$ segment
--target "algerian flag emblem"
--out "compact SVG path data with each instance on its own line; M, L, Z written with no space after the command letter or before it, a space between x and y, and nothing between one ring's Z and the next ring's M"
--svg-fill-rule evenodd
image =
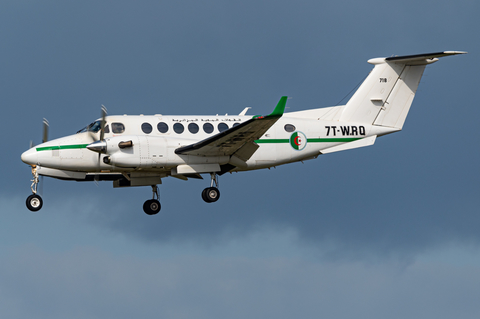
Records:
M294 149L299 151L304 149L307 144L307 140L306 135L301 132L297 131L293 133L292 134L290 138L290 144Z

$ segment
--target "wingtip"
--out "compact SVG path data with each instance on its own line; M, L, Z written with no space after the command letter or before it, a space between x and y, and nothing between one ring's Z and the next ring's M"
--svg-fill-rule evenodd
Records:
M277 105L271 114L265 116L257 115L252 118L255 119L264 119L268 118L270 119L274 118L278 118L282 117L285 110L287 99L288 101L288 96L282 96Z
M458 54L466 54L469 52L463 51L444 51L445 54L457 55Z

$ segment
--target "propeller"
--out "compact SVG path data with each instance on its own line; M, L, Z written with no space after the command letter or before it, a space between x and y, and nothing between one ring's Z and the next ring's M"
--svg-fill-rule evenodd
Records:
M40 188L38 190L38 194L39 192L42 196L43 194L43 190L44 176L42 175L41 174L39 179L39 175L37 172L37 165L30 165L32 169L33 178L32 181L33 182L31 187L33 192L36 194L37 192L37 185L40 184ZM47 119L43 118L43 131L42 144L48 141L48 135L49 123ZM34 147L35 145L31 139L29 147L30 149Z
M102 141L104 138L105 129L107 110L105 106L103 105L102 105L101 109L102 117L101 124L100 135L100 139L98 140Z
M101 111L101 115L100 130L100 134L99 139L96 138L96 134L94 132L90 131L88 131L90 136L91 137L93 142L101 141L104 139L105 127L106 120L105 119L107 114L107 110L105 106L103 105L102 104Z
M48 141L48 135L49 123L47 119L43 118L43 136L42 143L44 143Z
M42 143L44 143L48 141L48 137L49 123L47 119L43 118L43 132ZM30 141L29 148L36 146L32 139Z
M97 165L97 167L96 172L100 172L100 166L101 154L105 152L105 140L104 142L105 129L107 110L106 108L103 104L101 108L101 112L100 133L99 138L97 141L95 134L92 132L90 132L90 136L92 137L93 141L93 143L86 147L88 148L88 149L93 151L98 152ZM94 180L98 187L98 185L99 173L98 175L97 173Z
M43 118L43 132L42 143L46 143L48 141L49 123L47 119L45 118ZM39 192L42 196L43 195L43 191L44 187L43 188L44 182L44 177L42 174L40 177L40 188Z

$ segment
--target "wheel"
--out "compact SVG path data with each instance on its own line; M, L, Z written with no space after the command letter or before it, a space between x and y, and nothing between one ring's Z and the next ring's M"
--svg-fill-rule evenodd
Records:
M220 194L219 190L215 187L211 187L203 190L202 194L202 198L208 203L215 202L219 199L220 195Z
M202 193L201 195L203 200L208 203L210 202L207 197L206 195L206 191L207 192L209 188L205 188L202 192Z
M144 203L143 208L144 212L148 215L153 215L157 214L160 210L161 209L161 205L159 201L154 199L150 200L148 200Z
M28 197L26 201L26 205L29 210L34 212L38 211L42 208L43 204L43 200L42 199L39 195L33 194L29 196Z

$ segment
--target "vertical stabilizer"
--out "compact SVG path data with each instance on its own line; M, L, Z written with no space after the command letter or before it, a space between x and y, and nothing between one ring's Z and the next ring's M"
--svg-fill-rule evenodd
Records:
M372 124L383 106L400 76L404 68L404 64L390 64L385 62L384 58L368 60L368 62L375 65L374 69L370 73L369 75L347 103L341 116L340 121L354 122Z
M405 66L402 73L382 108L380 110L373 124L383 126L392 127L400 129L402 128L408 113L426 65L419 65L415 66Z
M439 57L467 53L458 51L447 51L443 52L385 58L378 58L367 61L375 66L373 70L345 106L340 119L342 121L371 124L401 129L404 123L425 68L427 64L437 62Z

